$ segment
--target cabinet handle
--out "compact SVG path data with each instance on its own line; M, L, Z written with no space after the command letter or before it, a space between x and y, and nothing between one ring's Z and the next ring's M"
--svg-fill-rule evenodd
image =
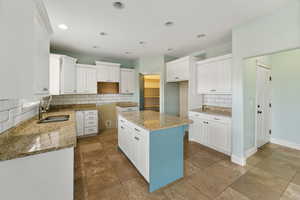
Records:
M48 91L48 88L43 88L43 91Z
M204 121L202 122L205 124L210 124L208 122Z
M124 129L123 125L122 127L121 125L121 129Z
M139 138L138 137L134 137L135 140L139 141Z
M216 89L212 89L209 91L213 92L216 92Z
M140 130L136 128L134 129L138 132L140 132Z
M214 120L221 120L218 118L214 118Z
M175 79L179 79L179 77L175 77Z
M123 120L119 120L123 123L126 121Z

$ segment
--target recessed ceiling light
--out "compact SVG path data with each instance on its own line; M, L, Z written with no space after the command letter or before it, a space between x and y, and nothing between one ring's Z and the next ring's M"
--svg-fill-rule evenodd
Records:
M108 34L105 32L100 32L101 37L102 36L106 36Z
M59 28L63 30L67 30L68 28L69 27L65 24L59 24L58 27Z
M173 49L171 48L166 49L169 51L173 51Z
M201 38L206 37L206 34L199 34L198 33L197 38Z
M113 3L114 8L118 9L122 9L126 6L121 2L118 1Z
M142 41L140 41L139 44L143 45L147 42Z
M130 52L127 51L127 52L124 53L127 54L127 55L132 53Z
M94 48L95 49L99 48L100 47L96 45L92 47Z
M170 21L169 21L165 23L165 26L169 26L167 27L172 26L174 25L174 22Z

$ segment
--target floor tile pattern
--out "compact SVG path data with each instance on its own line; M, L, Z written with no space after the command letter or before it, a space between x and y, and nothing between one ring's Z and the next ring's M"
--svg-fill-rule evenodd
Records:
M215 200L300 200L300 151L295 150L273 144L268 144L259 149L257 153L248 159L247 166L243 167L234 164L230 162L230 158L220 153L193 142L185 141L184 155L185 161L185 177L153 193L149 193L147 183L123 154L117 148L117 133L116 128L102 132L97 136L79 139L78 144L75 150L75 192L74 190L75 200Z

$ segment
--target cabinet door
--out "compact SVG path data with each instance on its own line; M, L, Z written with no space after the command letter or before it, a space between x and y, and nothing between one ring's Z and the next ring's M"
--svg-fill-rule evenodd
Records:
M76 124L77 136L83 136L84 134L84 112L80 111L76 111Z
M62 70L61 77L62 84L61 93L64 94L74 94L76 91L76 72L75 59L64 56L62 59L62 63L61 70Z
M193 123L189 125L189 140L199 142L197 143L201 143L201 137L203 129L203 125L201 120L199 118L195 117L191 117L191 118L193 122Z
M199 94L203 94L208 93L212 90L214 82L216 81L216 77L215 79L212 75L213 71L213 69L211 69L212 65L208 63L200 65L197 66L197 90Z
M86 84L87 92L90 94L96 94L97 92L97 73L96 69L91 68L87 68L86 71Z
M224 93L231 93L231 72L232 60L230 59L226 59L218 62L218 74L217 78L219 81L218 80L217 92Z
M109 82L120 82L120 67L108 67L109 71L108 74L109 72Z
M135 91L135 86L134 71L132 70L121 70L121 75L120 79L121 83L120 92L124 94L128 94L136 92Z
M100 82L108 82L109 80L109 70L107 66L101 65L97 65L97 81Z
M86 72L85 68L81 67L77 67L77 93L85 93L87 88L86 81Z
M34 60L34 90L35 94L45 94L43 95L49 94L49 63L50 47L49 45L50 39L49 35L39 17L35 17L34 20L35 24L34 25L34 35L35 33L34 50L35 55Z
M230 152L230 146L231 140L230 135L230 126L227 124L220 123L218 122L214 122L210 121L208 127L209 145L222 152L226 153Z
M174 76L179 78L178 81L184 81L189 80L189 61L190 60L186 59L182 61L177 63L175 74L176 75Z
M167 82L172 82L176 81L175 76L176 78L175 69L175 65L171 63L167 63Z

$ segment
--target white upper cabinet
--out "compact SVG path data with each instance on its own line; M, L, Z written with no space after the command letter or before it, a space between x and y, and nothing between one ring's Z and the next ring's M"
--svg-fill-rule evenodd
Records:
M78 64L77 67L77 93L86 94L96 94L97 92L97 71L95 67L95 66L86 65Z
M198 94L207 94L211 93L222 94L231 94L231 75L232 61L232 57L231 55L227 55L225 56L219 57L206 60L198 62L197 65L196 69L197 73L197 90Z
M96 61L97 73L97 81L100 82L120 82L120 64L114 63L104 62Z
M192 57L185 57L167 63L166 65L167 75L167 82L174 82L185 81L189 80L189 77L190 65L193 64L194 60Z
M9 0L2 0L0 4L0 22L1 26L0 49L1 54L0 81L0 99L21 98L29 98L39 93L47 93L46 89L48 88L47 73L48 73L49 45L49 38L52 33L51 25L50 25L46 9L43 4L42 0L29 0L25 1Z
M46 21L38 10L36 10L34 20L34 35L35 39L34 46L34 68L35 66L34 73L34 94L42 95L46 95L49 94L49 66L50 44L50 40L51 26L49 29L49 22Z
M50 71L49 69L50 77L50 94L52 95L67 94L72 94L76 93L76 75L77 77L76 68L76 63L77 59L62 55L52 54L50 56Z
M135 92L135 71L132 69L121 69L120 81L120 93L123 94L131 94Z

